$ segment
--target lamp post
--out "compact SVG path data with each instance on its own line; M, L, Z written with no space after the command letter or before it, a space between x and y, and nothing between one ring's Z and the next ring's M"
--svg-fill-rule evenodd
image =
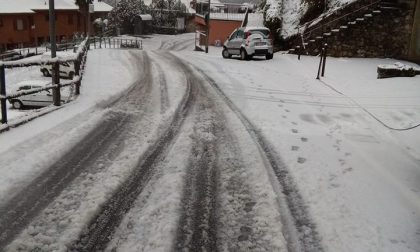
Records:
M208 53L209 40L210 30L210 16L211 8L210 3L211 5L211 0L208 0L208 11L207 9L208 13L205 16L205 20L206 24L207 32L206 40L205 53Z
M54 0L49 0L49 32L50 36L51 54L51 59L56 58L56 26L55 13ZM59 83L60 79L59 78L59 66L58 62L54 62L52 66L52 83L53 85L57 85L57 87L53 88L53 102L55 106L60 106L60 101L61 99Z

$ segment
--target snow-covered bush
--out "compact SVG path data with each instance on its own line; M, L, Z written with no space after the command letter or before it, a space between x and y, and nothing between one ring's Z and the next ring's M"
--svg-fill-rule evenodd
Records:
M133 23L134 19L137 15L144 14L149 12L149 7L145 5L142 0L121 0L114 9L110 12L109 17L109 27L112 29L118 28L122 28L126 33L132 33L134 28Z

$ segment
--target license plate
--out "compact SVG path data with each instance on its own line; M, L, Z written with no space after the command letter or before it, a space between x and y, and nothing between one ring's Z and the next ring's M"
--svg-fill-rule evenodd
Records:
M259 46L263 46L267 44L264 42L256 42L256 44L254 45Z

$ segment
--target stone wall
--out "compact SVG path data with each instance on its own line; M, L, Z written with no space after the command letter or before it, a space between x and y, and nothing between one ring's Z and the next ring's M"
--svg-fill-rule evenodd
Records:
M321 39L317 39L316 43L310 43L305 50L310 54L315 55L319 53L319 49L323 43L327 43L329 47L328 52L329 56L344 57L390 57L404 59L410 59L410 44L412 40L411 32L412 34L416 6L420 0L385 0L362 11L351 14L361 6L366 5L366 1L362 0L354 4L329 17L308 30L314 30L305 38L308 43L310 35L312 39L325 33L331 33L331 36ZM365 21L357 21L356 24L348 25L348 23L362 17ZM337 29L344 25L349 27L346 29L342 29L338 32L332 32L333 29ZM379 10L382 12L373 14L373 10ZM373 17L365 17L364 14L372 14ZM336 22L330 22L344 16ZM386 8L389 5L393 7Z
M366 19L362 22L356 24L333 37L329 38L327 43L330 45L329 54L333 56L356 57L389 57L407 59L409 54L411 35L414 17L414 6L415 0L405 0L406 4L401 5L400 10L389 10L381 9L382 13Z

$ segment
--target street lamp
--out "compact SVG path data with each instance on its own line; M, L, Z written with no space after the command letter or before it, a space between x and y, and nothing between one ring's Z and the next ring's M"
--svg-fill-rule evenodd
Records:
M50 37L51 55L51 59L56 58L56 26L55 13L54 0L49 0L49 31ZM59 78L59 66L58 62L54 62L52 66L52 84L58 86L53 88L53 102L55 106L60 106L61 99L59 83L60 79Z

